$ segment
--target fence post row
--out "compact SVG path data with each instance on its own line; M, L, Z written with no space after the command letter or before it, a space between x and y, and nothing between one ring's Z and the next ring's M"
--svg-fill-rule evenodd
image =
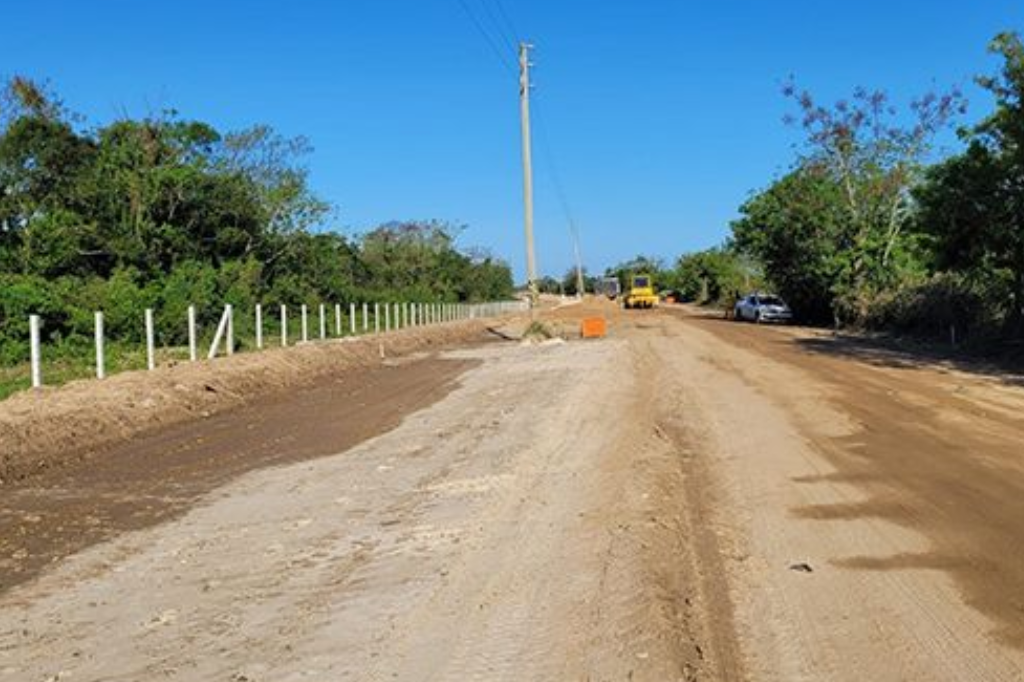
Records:
M384 303L383 326L381 319L381 302L373 303L373 330L375 334L385 333L411 327L440 324L503 315L528 309L523 301L509 301L478 303L427 303L407 301ZM226 304L208 353L208 360L216 357L220 344L224 340L226 355L233 355L235 349L233 305ZM29 314L31 384L34 389L42 386L41 317ZM104 312L96 310L94 317L95 372L98 379L106 379L105 338ZM144 311L147 370L152 371L156 366L154 309L147 307ZM189 305L187 311L189 359L194 362L198 359L197 312L195 305ZM258 302L255 306L255 344L257 349L264 349L263 305ZM280 304L280 346L288 346L288 324L287 305ZM321 340L327 340L328 315L326 303L319 305L319 331ZM334 303L335 333L337 337L344 337L343 306ZM352 302L348 308L350 335L357 335L359 326L356 303ZM302 342L309 342L308 307L301 304ZM362 332L369 332L369 303L362 302Z

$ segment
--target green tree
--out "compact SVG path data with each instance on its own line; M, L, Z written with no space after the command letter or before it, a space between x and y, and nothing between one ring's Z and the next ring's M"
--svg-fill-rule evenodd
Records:
M678 259L674 273L674 287L680 291L685 298L703 304L711 304L724 302L741 292L748 290L758 282L759 278L753 268L735 251L729 248L717 247L702 251L683 255Z
M794 309L794 314L806 321L821 322L832 320L837 313L835 301L844 291L843 274L851 271L855 237L850 229L842 188L831 174L814 167L799 167L747 201L740 209L741 218L731 223L735 248L752 256L763 266L766 279Z
M618 277L622 291L628 291L631 285L631 279L634 275L647 274L653 278L656 287L662 287L662 283L670 276L665 273L664 263L662 259L652 256L638 255L632 259L625 261L607 269L605 275L609 277Z
M996 76L979 78L979 83L994 95L996 110L968 133L969 146L966 151L932 168L925 183L916 194L921 209L918 221L921 230L933 239L938 267L967 273L996 286L1000 280L1008 282L1010 295L1007 299L1007 320L1012 333L1024 334L1024 102L1024 46L1018 34L1004 33L994 39L989 49L1003 59L1002 71Z
M857 88L850 100L842 100L831 106L820 105L807 91L799 91L790 83L783 92L797 104L800 117L789 117L790 122L798 123L807 135L799 166L817 173L824 173L839 189L838 199L842 208L842 240L848 257L838 262L841 267L833 275L833 309L837 320L860 322L866 320L871 304L880 293L893 290L914 275L920 275L919 255L914 239L907 237L906 230L914 215L910 191L919 181L935 135L946 127L954 117L964 111L964 99L957 90L942 94L929 93L913 101L907 114L901 115L883 92Z

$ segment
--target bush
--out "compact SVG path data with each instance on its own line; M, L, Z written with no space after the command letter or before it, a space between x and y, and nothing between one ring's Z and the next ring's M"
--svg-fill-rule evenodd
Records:
M984 281L955 273L941 273L920 284L906 287L887 297L877 299L870 309L867 323L870 328L887 330L916 336L947 340L952 328L959 340L980 340L998 335L1004 322L1003 303L1009 294L1009 282L1001 277Z

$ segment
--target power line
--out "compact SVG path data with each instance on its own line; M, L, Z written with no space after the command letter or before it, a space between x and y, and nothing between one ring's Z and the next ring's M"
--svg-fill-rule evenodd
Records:
M500 15L509 29L512 36L518 41L520 34L505 8L504 3L500 0L495 0L498 11Z
M570 238L573 244L577 268L582 273L582 263L580 249L580 233L578 225L573 215L555 160L548 134L547 118L544 112L544 106L534 105L539 133L538 138L542 149L544 161L563 215L567 222ZM538 97L538 104L542 101Z
M484 27L476 15L471 9L466 0L459 0L460 5L479 33L486 41L504 69L514 76L518 72L510 60L510 57L502 50L488 31Z
M516 48L516 42L514 30L510 36L507 32L492 8L491 4L486 0L480 0L480 3L495 32L504 43L506 48L511 52L515 52Z

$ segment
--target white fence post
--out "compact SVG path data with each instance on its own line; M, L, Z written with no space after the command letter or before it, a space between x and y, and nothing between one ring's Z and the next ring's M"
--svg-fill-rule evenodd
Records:
M385 323L384 327L386 332L390 332L391 326L391 303L385 303L384 305Z
M102 312L97 311L94 316L95 322L94 326L95 338L96 366L96 375L98 379L105 379L105 368L104 337L104 317Z
M356 326L356 308L355 303L350 303L349 310L349 315L350 329L351 335L355 336L357 331Z
M187 312L188 326L189 358L191 362L195 362L198 356L197 347L196 312L195 305L190 305Z
M145 329L147 360L147 368L150 372L155 369L155 348L153 312L151 308L145 308Z
M229 356L233 355L234 349L234 338L233 315L233 306L227 303L225 311L227 318L226 345L226 354Z
M308 342L308 309L306 304L301 304L301 341L304 343Z
M29 319L30 335L30 352L31 374L32 388L40 388L42 385L41 362L40 325L40 319L38 315L30 315Z
M341 304L335 304L335 315L336 337L341 337L343 333L342 324L342 311Z
M255 331L256 339L256 348L261 350L263 347L263 331L262 308L262 304L257 303L255 307L255 321L256 327Z
M327 324L325 306L322 302L319 306L319 323L320 339L325 341L326 337L326 322Z
M224 314L223 313L216 329L214 338L212 342L208 353L207 358L211 360L216 357L217 351L221 341L227 331L229 317L230 315L230 306L225 306Z
M393 304L393 311L395 322L395 330L401 329L401 303L397 302Z
M280 321L281 343L281 347L286 347L288 342L288 331L287 308L286 304L280 304Z
M374 303L374 333L379 335L380 331L380 308L379 303Z
M362 305L362 328L363 332L368 331L368 304L364 302Z

